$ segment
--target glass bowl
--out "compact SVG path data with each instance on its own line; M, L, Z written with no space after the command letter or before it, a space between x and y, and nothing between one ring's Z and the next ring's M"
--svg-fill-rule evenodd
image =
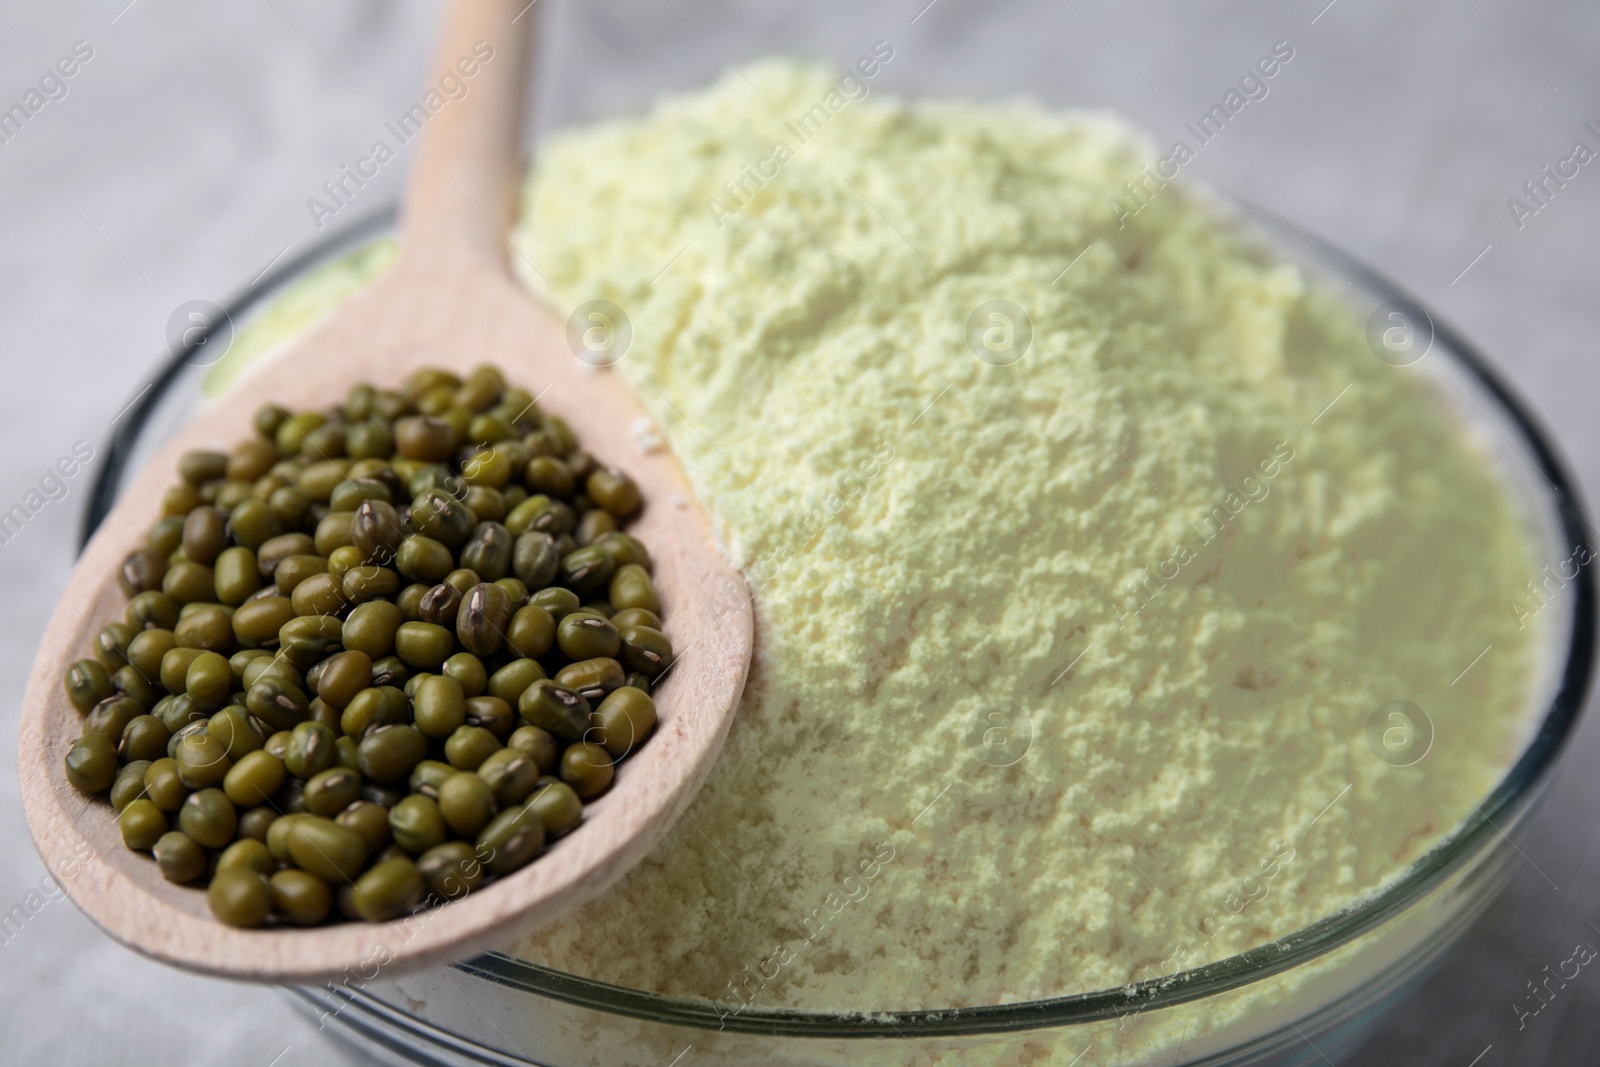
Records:
M1193 970L1118 988L1036 1001L946 1010L857 1014L727 1009L592 981L497 953L410 975L351 973L344 982L289 992L310 1017L382 1062L441 1064L675 1064L692 1050L691 1064L1091 1064L1222 1065L1319 1063L1355 1041L1461 937L1524 860L1516 844L1580 711L1592 668L1595 594L1590 568L1578 568L1548 603L1546 668L1530 703L1522 752L1473 815L1423 857L1360 902L1282 939ZM1501 469L1507 485L1522 501L1548 559L1571 560L1588 525L1571 479L1529 412L1472 347L1380 276L1281 218L1256 217L1251 223L1313 275L1339 274L1378 333L1400 313L1416 346L1390 360L1426 373ZM117 430L87 504L84 540L107 512L126 477L203 402L204 361L182 353L168 359ZM227 305L227 328L247 327L292 282L343 257L382 250L396 217L391 207L352 225L260 281Z

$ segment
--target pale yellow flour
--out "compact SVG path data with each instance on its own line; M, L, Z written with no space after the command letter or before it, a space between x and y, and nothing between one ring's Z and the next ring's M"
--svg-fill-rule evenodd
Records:
M1171 183L1131 216L1110 207L1153 156L1117 122L1096 115L1050 116L1025 106L912 105L840 94L836 74L774 61L633 119L563 135L543 148L520 241L529 279L566 310L599 298L625 308L634 336L620 367L655 413L757 594L757 654L740 714L710 782L665 843L606 897L513 951L557 968L629 986L724 1002L727 1012L780 1007L862 1011L998 1003L1108 987L1219 958L1322 919L1391 878L1445 834L1494 783L1515 748L1531 679L1533 643L1506 605L1536 568L1529 539L1499 481L1412 369L1384 365L1366 348L1360 316L1245 240L1211 209ZM1424 758L1384 710L1390 700L1422 707L1437 734ZM1023 308L1032 332L1021 360L1022 319L972 314L993 300Z

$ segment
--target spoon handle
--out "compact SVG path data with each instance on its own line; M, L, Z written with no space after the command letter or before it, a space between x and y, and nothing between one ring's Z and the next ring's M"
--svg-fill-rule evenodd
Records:
M521 174L520 149L526 83L532 50L531 29L535 14L530 0L454 0L447 9L430 77L416 107L396 122L403 132L417 136L416 157L405 196L402 221L402 263L432 271L450 268L464 258L506 269L508 232L515 217Z

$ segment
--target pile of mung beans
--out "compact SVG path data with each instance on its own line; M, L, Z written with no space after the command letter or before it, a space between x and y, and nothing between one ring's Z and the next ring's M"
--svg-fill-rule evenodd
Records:
M534 860L549 840L574 830L587 803L611 787L615 764L645 740L657 722L651 688L673 662L645 546L620 528L641 509L639 488L625 473L596 464L567 427L489 365L461 377L442 369L420 369L397 391L361 384L331 410L289 412L268 404L255 417L256 436L228 452L190 451L162 502L162 517L120 567L126 619L106 626L65 676L66 696L86 719L64 763L71 784L89 794L109 793L127 847L152 853L162 875L176 883L207 886L211 912L233 926L316 925L335 916L379 922L455 899Z

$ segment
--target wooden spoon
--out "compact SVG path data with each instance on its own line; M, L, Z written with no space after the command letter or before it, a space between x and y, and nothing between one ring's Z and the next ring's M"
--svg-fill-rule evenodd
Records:
M643 411L616 375L578 362L563 329L508 273L506 231L514 217L520 178L518 142L529 49L525 0L458 0L448 16L433 77L478 66L465 97L447 102L424 126L405 205L401 254L393 268L209 407L149 464L94 536L71 577L37 652L21 716L19 776L24 809L40 855L74 901L102 929L142 954L189 969L237 979L283 983L319 981L458 960L560 917L612 885L659 842L708 774L735 712L751 656L752 620L746 586L722 555L678 465L665 453L640 455L629 430ZM178 456L194 448L227 448L250 435L252 413L268 400L289 407L327 407L361 379L394 386L420 364L463 369L491 361L569 422L584 449L635 476L645 507L631 530L647 544L656 562L656 582L678 661L656 693L660 723L654 736L620 765L613 789L586 809L584 823L528 866L462 899L385 924L345 923L314 929L228 927L210 916L204 891L165 882L150 856L126 849L107 799L82 795L66 782L63 761L83 722L64 695L62 676L74 660L91 655L91 639L103 625L123 617L126 599L117 581L118 565L159 517L161 493L175 481Z

